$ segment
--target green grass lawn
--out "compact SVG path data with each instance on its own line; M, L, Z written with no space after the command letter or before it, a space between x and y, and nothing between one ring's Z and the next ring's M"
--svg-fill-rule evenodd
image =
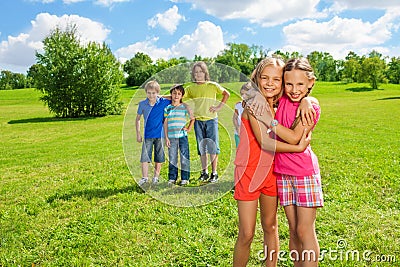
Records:
M143 190L134 182L140 178L139 145L131 131L138 101L144 98L141 92L130 88L123 88L122 95L127 112L123 115L80 119L55 119L38 99L40 94L32 89L8 91L0 91L0 266L231 266L233 249L237 233L237 209L229 183L232 179L234 146L231 140L233 129L231 123L232 107L239 97L234 93L220 117L221 153L220 161L221 187L204 191L188 192L168 188ZM347 84L318 82L312 94L319 99L322 109L321 119L313 134L312 147L319 158L326 206L318 211L317 231L321 249L327 253L319 266L399 266L400 256L400 134L400 85L381 85L380 90L371 90L366 84ZM250 259L249 266L261 266L259 251L263 249L261 228L258 223ZM281 208L278 213L281 250L288 252L288 229L284 214ZM197 180L199 164L195 151L194 136L191 132L192 179ZM292 266L287 254L282 259L278 266ZM190 189L208 188L192 183ZM162 177L167 178L166 163L162 171ZM227 88L238 89L238 85L230 84Z

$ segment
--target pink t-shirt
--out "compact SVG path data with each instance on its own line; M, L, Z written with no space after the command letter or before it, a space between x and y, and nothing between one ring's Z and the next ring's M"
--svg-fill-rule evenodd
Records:
M300 153L275 153L275 167L274 171L277 173L295 176L308 176L320 173L319 172L318 158L317 157L312 150L310 144L306 149L306 150ZM280 98L278 108L275 117L281 125L290 128L293 123L295 119L297 109L300 103L298 102L293 102L285 95ZM318 121L320 116L321 111L319 105L312 105L316 112L315 125ZM277 140L285 142L281 139L277 136Z

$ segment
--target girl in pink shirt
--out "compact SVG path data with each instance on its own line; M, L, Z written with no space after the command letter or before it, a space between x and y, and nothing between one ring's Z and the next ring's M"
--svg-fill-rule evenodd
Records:
M316 235L315 228L316 213L317 207L323 207L323 198L318 160L309 145L304 152L296 153L285 153L277 152L275 155L275 168L274 170L277 174L277 184L280 203L284 208L289 225L290 236L289 245L290 251L294 251L299 256L295 261L295 266L317 266L320 249ZM274 119L270 124L270 129L278 136L277 140L286 142L290 144L297 144L306 130L307 134L312 130L319 119L320 113L320 106L312 104L316 114L313 127L302 125L296 117L296 112L301 99L309 95L316 79L312 68L307 59L301 58L299 59L291 59L285 64L283 77L284 90L284 94L279 101L279 105Z

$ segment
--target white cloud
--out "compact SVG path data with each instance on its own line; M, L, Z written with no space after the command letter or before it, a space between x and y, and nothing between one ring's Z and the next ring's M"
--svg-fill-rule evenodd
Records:
M101 42L105 41L109 33L109 30L105 28L102 24L80 16L74 15L64 15L60 17L46 13L41 13L36 16L35 20L31 22L32 28L26 33L22 33L17 36L8 36L7 40L0 43L0 67L7 66L15 66L19 69L23 68L27 69L36 62L35 53L37 51L41 52L43 46L42 42L49 33L57 27L64 29L69 25L74 24L77 26L77 32L80 37L82 42L92 41Z
M176 57L184 56L190 59L197 55L204 57L215 57L221 51L225 48L223 37L223 33L220 27L208 21L202 21L198 23L196 30L192 34L181 37L177 44L175 44L172 48L173 55Z
M178 13L178 8L175 4L174 6L163 13L159 13L152 18L148 20L148 25L153 28L154 28L158 25L167 31L171 34L173 34L176 30L181 20L185 20L185 17Z
M398 20L400 16L400 11L391 10L373 23L365 22L360 19L350 19L335 17L329 21L323 22L318 22L314 20L303 20L284 27L283 32L286 37L286 46L282 49L285 51L299 51L305 55L313 51L324 51L328 52L335 58L343 58L350 51L360 52L366 55L365 51L370 51L375 48L376 50L392 38L392 31L397 28L399 24L393 23Z
M225 1L203 0L183 0L181 1L192 3L193 8L203 10L208 14L209 14L222 19L245 19L250 21L250 22L259 24L265 27L269 27L282 24L288 21L292 21L296 19L309 18L319 18L328 16L324 12L320 12L317 10L317 6L320 0L301 0L303 1L291 0L282 1L280 0L271 0L267 1L263 0L250 0L246 1L240 0L231 0L228 5Z
M339 12L348 9L384 9L382 10L399 7L399 1L397 0L386 0L382 1L370 0L334 0L332 5L330 8L331 11Z
M94 0L94 2L95 4L107 7L109 7L113 5L115 3L129 2L131 0ZM63 0L66 1L72 1L70 0ZM71 0L74 1L80 1L78 0ZM85 0L81 0L83 1Z
M132 58L137 52L141 52L147 54L154 60L161 58L166 59L174 57L179 57L183 56L191 60L196 55L200 55L203 57L214 57L225 48L222 31L220 27L208 21L198 22L196 30L191 34L182 36L177 43L166 49L157 47L156 44L159 38L152 38L142 42L138 42L123 48L118 49L115 53L116 57L122 62L124 62L128 59Z
M115 53L116 57L123 63L127 60L131 58L138 52L140 52L148 55L154 60L161 58L166 59L170 58L172 54L172 53L170 49L159 48L155 45L158 40L158 38L152 38L146 40L142 42L138 42L130 45L129 46L118 49Z

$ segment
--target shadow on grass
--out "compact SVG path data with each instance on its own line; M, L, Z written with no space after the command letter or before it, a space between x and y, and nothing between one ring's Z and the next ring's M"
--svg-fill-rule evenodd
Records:
M365 92L377 90L384 90L382 89L374 89L370 87L355 87L353 88L349 88L345 89L346 91L359 92Z
M400 99L400 95L399 97L389 97L377 99L378 100L395 100Z
M57 193L54 195L47 198L46 202L51 204L52 203L56 200L64 200L66 201L71 199L74 197L80 197L85 198L88 200L90 200L94 198L105 198L109 197L113 195L127 193L131 192L144 193L144 192L139 186L135 184L124 188L104 189L88 189L80 191L73 192L62 194Z
M11 120L7 123L9 124L13 124L32 123L36 123L55 122L76 121L84 121L92 119L96 119L98 117L85 117L71 118L67 118L47 117L42 117L40 118L34 118L15 120Z

